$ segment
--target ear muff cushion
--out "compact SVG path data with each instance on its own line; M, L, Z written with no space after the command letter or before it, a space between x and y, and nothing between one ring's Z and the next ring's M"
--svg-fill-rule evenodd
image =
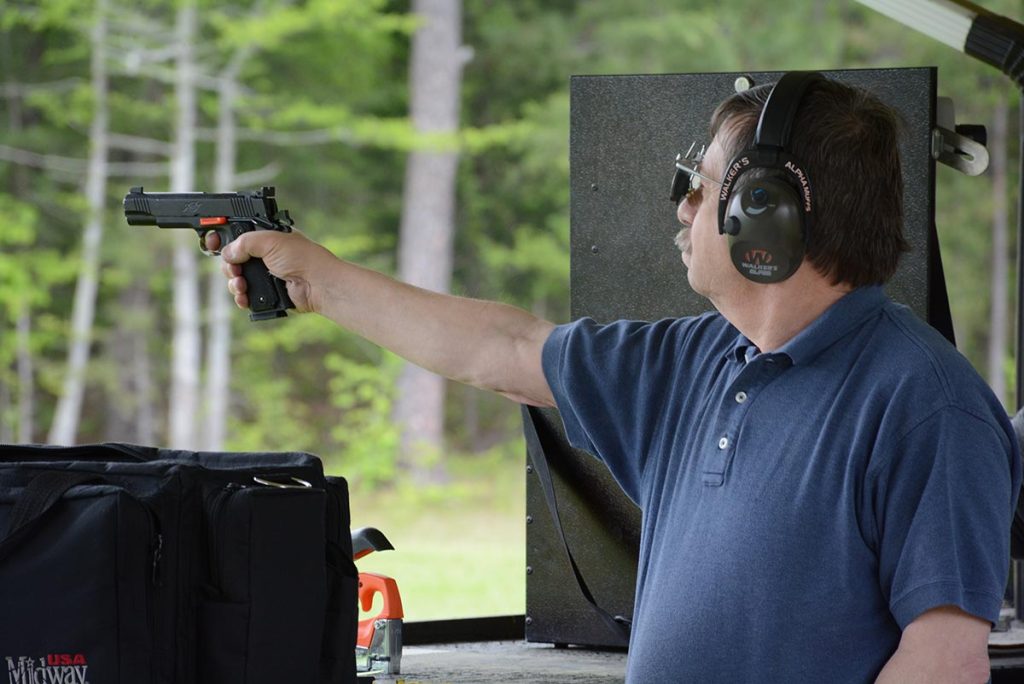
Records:
M739 153L726 167L719 195L719 232L727 235L733 262L742 275L755 282L780 282L796 271L804 255L806 240L813 230L814 206L809 179L800 162L787 152L793 125L803 95L812 84L825 78L818 72L789 72L781 77L768 96L758 121L753 147ZM753 180L746 175L755 170L769 175Z
M796 192L786 180L775 177L761 177L744 182L733 190L727 206L723 229L726 233L733 264L744 277L755 282L771 283L783 281L796 271L804 257L804 240L802 225L802 203Z

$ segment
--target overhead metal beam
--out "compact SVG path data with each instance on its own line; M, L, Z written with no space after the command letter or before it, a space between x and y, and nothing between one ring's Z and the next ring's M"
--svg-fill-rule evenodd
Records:
M903 24L927 35L963 53L968 34L978 13L949 0L858 0L863 4Z
M1012 79L1020 88L1024 88L1024 25L994 13L966 0L857 0L862 4L934 39L1000 69Z

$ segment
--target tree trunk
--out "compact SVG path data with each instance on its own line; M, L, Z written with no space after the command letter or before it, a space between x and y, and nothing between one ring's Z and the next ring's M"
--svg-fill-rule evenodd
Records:
M199 408L201 351L199 277L196 256L197 243L195 234L187 230L175 231L174 260L174 323L168 433L168 446L185 450L198 448L197 417ZM194 192L196 118L196 67L193 41L197 28L197 13L195 0L187 0L179 7L175 32L175 42L177 46L175 91L177 106L177 115L171 161L171 192Z
M34 370L33 355L31 347L31 308L25 303L18 317L17 328L18 407L18 443L31 443L34 438L35 395L34 388Z
M204 447L208 450L218 451L223 450L229 413L231 360L231 321L232 307L223 277L215 269L210 275L208 288L209 314L209 343L205 396L205 416ZM215 189L219 192L233 191L235 182L237 141L235 111L238 93L237 74L242 60L237 54L235 59L220 77L215 173Z
M16 364L18 381L17 390L17 443L29 443L33 441L35 429L34 421L35 409L34 360L31 345L31 307L26 300L17 316L16 331ZM20 95L12 94L7 100L9 128L13 138L17 139L23 128L23 109ZM23 201L29 194L29 183L24 166L15 166L11 171L11 185L14 195ZM3 68L10 74L16 73L10 42L10 34L5 30L0 36L0 44L3 50L2 59ZM0 442L7 443L11 441L11 434L0 434ZM0 410L0 421L5 421L5 411ZM7 389L8 396L11 390Z
M133 343L131 330L133 313L131 304L132 290L126 287L118 295L118 309L120 313L116 328L107 334L103 351L104 357L112 361L113 380L107 387L107 396L104 405L104 441L133 441L135 423L133 414L137 400L133 385L133 366L127 360L132 358Z
M155 434L151 367L149 361L148 334L152 327L150 323L150 302L148 286L143 282L137 282L134 286L123 289L119 296L119 324L109 337L105 356L113 361L115 378L106 410L106 423L105 438L109 441L126 441L142 444L154 444Z
M993 216L991 286L990 332L988 340L988 381L997 397L1003 402L1006 398L1006 349L1009 326L1009 290L1008 286L1009 268L1009 224L1007 194L1007 156L1009 105L1006 99L1000 96L993 110L993 122L989 144L992 178L992 206Z
M455 178L458 160L457 153L442 151L414 151L408 157L405 180L398 263L399 279L435 291L446 292L450 289L454 227ZM416 131L422 133L455 133L458 128L462 66L461 43L461 0L415 0L412 7L422 22L413 38L410 62L411 120ZM401 456L417 482L444 479L445 470L442 462L445 382L441 377L407 363L398 380L394 416L401 429Z
M11 393L9 384L5 382L0 382L0 443L8 444L13 441L10 427L8 423L7 416L11 403Z
M84 228L80 271L76 285L72 314L72 328L69 343L67 367L61 395L57 403L54 420L48 438L50 444L73 444L76 438L86 380L86 375L95 311L103 227L103 210L107 180L108 142L108 117L107 100L108 84L106 60L107 42L107 0L97 0L94 23L91 33L91 76L95 110L90 128L90 151L86 180L87 219Z
M131 348L134 385L137 404L135 433L137 443L149 445L155 444L157 430L156 425L157 421L154 402L156 398L154 387L148 342L149 338L147 332L152 329L151 314L153 307L149 288L141 285L132 288L132 297L130 303L132 320L136 322L136 326L132 328L132 344Z

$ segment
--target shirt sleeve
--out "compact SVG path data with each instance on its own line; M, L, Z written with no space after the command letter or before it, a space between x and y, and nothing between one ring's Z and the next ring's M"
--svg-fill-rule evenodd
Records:
M638 504L644 459L665 403L664 396L673 384L680 349L692 319L667 319L653 323L624 321L601 325L588 317L556 328L545 343L542 358L544 371L559 409L570 445L594 453L603 461L628 496Z
M955 605L966 612L994 623L997 622L1009 571L1009 530L1022 476L1017 444L1009 439L1006 430L994 417L984 419L957 407L947 407L932 413L897 443L886 464L868 482L874 516L881 588L888 597L890 609L901 630L925 611L944 605Z

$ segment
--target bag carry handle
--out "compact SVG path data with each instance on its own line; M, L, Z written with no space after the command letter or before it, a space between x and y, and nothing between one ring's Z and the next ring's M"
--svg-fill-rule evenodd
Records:
M27 485L13 507L6 536L0 542L0 562L10 555L17 545L26 539L42 522L60 498L72 487L92 481L105 481L99 474L65 471L47 471L36 476Z

